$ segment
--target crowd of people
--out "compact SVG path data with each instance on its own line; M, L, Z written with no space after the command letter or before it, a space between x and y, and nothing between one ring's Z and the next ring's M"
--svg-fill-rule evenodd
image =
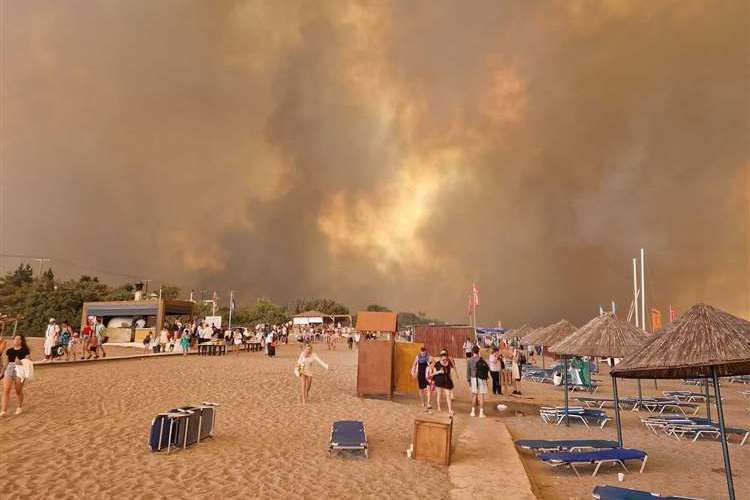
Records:
M486 361L483 357L479 345L467 337L463 347L467 362L465 379L472 396L471 417L485 418L484 404L490 390L490 382L493 397L502 395L503 386L513 387L512 394L520 395L521 376L527 359L523 350L500 344L491 346L491 351ZM412 376L417 379L420 402L427 413L432 412L432 397L435 392L437 411L442 412L442 402L444 399L449 415L453 415L452 405L454 385L453 375L456 371L456 363L450 356L448 350L443 348L437 357L432 356L423 345L414 359L411 370Z
M60 326L54 318L50 318L44 335L43 354L43 361L52 361L57 357L64 356L65 360L88 359L107 356L103 345L107 340L103 323L101 317L93 322L84 324L80 331L76 331L68 321L63 321Z

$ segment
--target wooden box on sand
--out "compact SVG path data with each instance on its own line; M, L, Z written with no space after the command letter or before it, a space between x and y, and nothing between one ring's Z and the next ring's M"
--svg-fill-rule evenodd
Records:
M423 460L440 464L449 465L451 457L452 423L452 418L445 416L421 415L415 417L414 425L413 446L413 457L418 460Z

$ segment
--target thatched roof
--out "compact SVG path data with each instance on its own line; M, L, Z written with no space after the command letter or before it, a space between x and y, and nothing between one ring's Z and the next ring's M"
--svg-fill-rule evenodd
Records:
M612 372L616 377L631 378L660 378L667 379L676 378L707 377L711 375L710 367L715 367L719 377L750 374L750 322L705 304L697 304L686 311L677 320L669 324L641 348L625 358Z
M563 319L556 323L535 331L521 339L521 343L525 345L535 345L548 346L553 345L572 334L576 329L576 327L568 321Z
M557 354L568 355L606 357L613 357L622 358L643 346L652 336L624 320L618 319L614 313L609 312L598 316L566 338L550 347L550 351Z
M521 327L513 329L509 331L504 334L506 338L510 339L514 338L519 339L529 334L535 330L524 323Z

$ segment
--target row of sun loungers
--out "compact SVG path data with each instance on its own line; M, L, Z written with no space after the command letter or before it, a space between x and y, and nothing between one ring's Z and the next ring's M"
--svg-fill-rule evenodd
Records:
M520 440L515 442L517 447L534 452L539 460L555 468L560 467L572 469L576 475L580 478L579 467L586 465L594 465L592 476L596 476L602 465L608 464L613 465L620 465L627 471L625 462L631 460L640 460L642 473L648 457L646 453L641 450L625 448L620 448L617 442L601 440L562 440L558 441L536 440Z
M649 397L645 398L629 397L619 398L620 408L635 411L642 409L649 411L649 412L662 414L666 411L678 412L684 415L688 413L695 415L700 409L699 405L674 398L657 398ZM587 408L596 408L600 409L606 406L614 407L614 399L610 398L586 397L577 397L577 401Z
M627 471L626 461L641 461L639 473L643 473L648 457L647 453L641 450L628 448L621 448L616 441L581 439L574 440L515 440L515 445L522 450L533 452L539 460L555 468L569 468L580 478L579 468L586 465L594 466L592 477L596 477L603 465L619 465ZM688 497L670 496L663 496L657 493L611 486L596 486L592 493L592 498L600 500L701 500Z
M698 417L660 416L658 417L654 416L641 419L642 423L655 434L663 433L679 440L686 437L692 437L694 442L703 437L707 437L717 439L721 436L718 424L706 418ZM728 435L736 435L740 440L740 446L744 445L750 435L748 429L732 427L725 427L725 430Z
M663 395L668 398L678 399L678 400L692 403L693 402L705 402L706 398L706 394L698 392L690 391L663 391ZM715 395L710 395L710 400L715 402L716 398ZM722 397L722 401L726 401L726 398Z

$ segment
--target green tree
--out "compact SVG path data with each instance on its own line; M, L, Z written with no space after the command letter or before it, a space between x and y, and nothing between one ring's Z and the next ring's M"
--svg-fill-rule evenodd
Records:
M349 308L344 305L339 303L333 299L325 298L305 299L298 299L286 307L290 314L293 315L308 311L318 311L330 315L344 315L349 314Z
M181 290L178 286L166 284L161 285L161 296L163 300L175 300L180 296Z
M391 309L387 308L387 307L375 304L371 304L367 306L366 310L372 312L392 312Z

